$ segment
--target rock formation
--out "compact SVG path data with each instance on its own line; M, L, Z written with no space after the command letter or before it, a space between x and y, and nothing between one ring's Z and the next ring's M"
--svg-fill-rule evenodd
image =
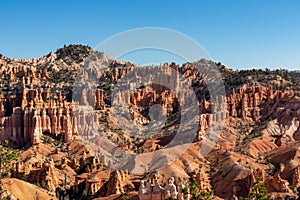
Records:
M299 147L300 131L300 101L292 88L297 89L298 84L285 81L289 87L279 90L275 89L276 85L272 86L249 78L237 87L226 91L226 95L211 99L205 80L205 73L212 61L198 61L205 66L201 72L196 69L196 63L187 63L179 66L174 63L161 65L156 67L148 66L141 68L129 62L116 61L102 53L95 52L89 48L75 45L58 50L39 59L26 59L18 60L0 57L0 89L0 140L3 145L24 148L21 152L21 157L7 175L39 185L53 195L86 195L91 198L103 196L120 195L137 196L141 199L164 199L168 197L180 199L190 199L188 178L194 178L200 191L209 193L212 189L219 198L248 197L255 182L259 179L265 183L268 192L288 199L294 196L293 186L300 191ZM157 172L162 174L153 178L151 174L132 174L127 171L111 169L111 165L123 156L124 152L141 157L155 151L167 149L181 122L180 113L185 112L193 116L192 106L184 106L183 103L191 101L194 96L199 111L194 118L184 119L183 130L188 130L189 126L195 123L198 130L189 147L177 160L164 168L159 168ZM239 72L220 67L225 73L226 84L234 85L234 76L240 76ZM151 130L156 134L143 135L133 134L152 124ZM211 150L205 158L199 156L202 145L211 145ZM168 159L152 159L149 165L157 166ZM216 131L218 140L213 143L209 140ZM114 116L118 106L127 110ZM192 91L184 87L183 79L192 87ZM126 125L134 125L138 129L128 130ZM94 78L95 84L84 83ZM102 72L98 66L106 66ZM113 152L118 156L108 155ZM153 125L156 119L159 123ZM82 65L87 67L81 70Z

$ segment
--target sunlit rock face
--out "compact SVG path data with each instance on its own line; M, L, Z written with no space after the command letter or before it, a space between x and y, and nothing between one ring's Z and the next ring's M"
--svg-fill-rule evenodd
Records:
M1 93L0 104L0 138L3 143L7 141L10 146L23 148L20 160L15 163L9 174L13 177L40 185L51 193L64 193L80 195L85 191L90 197L130 194L141 199L163 199L170 197L181 199L188 199L192 197L183 193L181 188L188 190L188 178L193 177L199 186L199 190L209 192L213 190L219 198L247 197L257 180L261 180L272 195L284 198L292 198L293 188L300 190L299 150L300 130L300 101L291 88L280 90L255 82L241 84L237 87L226 91L226 95L213 99L209 95L204 76L195 69L195 63L189 63L179 66L174 63L157 66L152 76L156 78L157 83L138 84L134 81L146 75L154 68L146 65L142 71L137 71L138 66L128 62L117 61L99 52L92 56L89 48L72 45L38 59L26 59L18 60L0 57L0 82ZM152 160L153 152L165 150L177 129L181 112L193 112L180 104L184 101L195 94L198 109L196 125L197 130L188 147L177 159L166 166L167 158L158 157ZM123 166L139 167L144 170L142 174L132 174L127 171L113 169L109 153L116 152L115 161L124 152L138 155L127 162ZM219 131L219 137L205 158L200 156L201 147L207 139L212 128ZM138 131L151 127L151 136L133 135L124 125L134 126ZM184 89L176 74L180 74L194 90ZM157 171L148 172L145 166L136 166L144 159ZM119 105L128 109L121 115L114 114L117 108L113 105ZM96 86L84 84L94 77L99 81ZM81 66L85 64L85 58L89 59L89 65L81 72ZM129 90L121 90L120 83L129 85ZM194 122L192 118L182 124L185 129L190 123ZM120 91L114 97L112 93L118 86ZM138 75L125 79L127 75L133 72ZM96 70L100 65L106 68L102 71ZM79 76L79 85L73 86ZM201 61L209 64L212 61ZM94 145L87 146L92 141Z

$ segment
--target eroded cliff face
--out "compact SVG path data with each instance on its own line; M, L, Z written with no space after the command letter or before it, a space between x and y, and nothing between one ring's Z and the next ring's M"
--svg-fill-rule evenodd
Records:
M22 157L12 170L11 175L32 183L38 183L49 191L64 194L64 190L80 196L84 192L93 197L112 195L138 191L142 179L168 188L174 185L168 183L168 178L175 177L175 186L188 177L195 177L203 190L209 191L214 190L217 197L230 198L234 196L247 196L258 178L265 182L268 191L280 196L292 196L292 186L299 190L299 179L300 101L291 89L279 90L252 83L227 91L227 95L210 99L204 76L195 67L195 63L189 63L179 66L174 63L154 67L145 67L140 71L133 63L116 61L104 54L94 52L91 57L92 50L75 47L70 47L50 54L39 59L29 59L17 60L1 57L1 89L0 110L1 142L8 140L11 146L29 148L23 152ZM190 107L184 107L180 104L195 95L199 112L196 118L191 118L185 121L184 127L196 121L198 130L189 147L177 160L168 166L160 169L154 174L140 174L134 175L127 172L110 169L108 151L117 148L130 153L150 153L165 148L172 139L181 119L180 112L191 112ZM161 121L163 125L156 133L146 138L131 137L132 133L120 126L121 122L130 122L140 130L144 127L151 125L153 119L151 107L160 104L159 110L162 115ZM218 141L209 154L204 158L198 155L201 147L212 128L219 133ZM116 105L124 106L128 113L117 117L113 113ZM84 87L84 83L92 78L96 79L97 87ZM82 143L92 140L96 144L88 149ZM194 90L184 88L181 82L183 78ZM141 77L149 77L156 81L140 82ZM159 165L163 160L151 160L151 165ZM108 67L103 71L96 70L99 65ZM72 86L77 81L75 92L71 92ZM89 64L83 71L80 66L85 65L87 61ZM133 160L138 164L139 155ZM109 139L104 141L100 136L105 136ZM211 61L203 61L207 66Z
M294 131L292 134L292 140L298 140L298 134L299 136L298 123L299 109L297 105L298 100L295 96L293 90L287 90L283 91L275 90L271 87L243 85L245 86L233 90L226 96L221 97L212 101L200 97L200 92L196 94L199 101L199 136L204 135L208 127L219 122L226 120L226 122L233 118L239 118L246 121L259 123L275 117L277 112L283 109L286 114L282 114L276 117L283 122L280 126L282 127L286 126L291 127L290 119L292 123ZM155 104L160 104L168 116L180 111L180 97L191 96L187 90L179 91L177 95L172 91L161 85L151 84L131 91L123 91L113 98L114 104L123 105L129 105L130 109L130 119L134 121L136 124L145 125L149 124L149 116L147 116L150 107ZM202 90L207 90L203 81L198 81L199 78L186 69L189 67L184 66L180 68L174 64L169 65L165 63L164 67L174 68L183 73L183 76L190 80L196 80L200 84L199 87L205 88ZM103 109L105 107L109 108L111 103L111 99L106 99L103 90L99 89L96 92L96 107ZM293 121L292 118L287 120L283 115L289 115L290 109L289 107L293 107ZM165 72L168 77L172 77L172 70ZM283 128L279 128L280 132L279 135L284 135ZM119 76L119 80L126 74L120 73L123 76ZM115 77L114 73L112 73L111 77ZM117 81L117 79L112 80Z
M55 135L62 134L66 143L72 139L73 135L77 135L77 119L72 111L72 103L63 100L61 93L58 93L57 100L50 100L49 97L54 95L49 92L23 88L22 93L14 98L11 103L14 104L15 101L19 101L21 95L21 105L19 106L12 107L12 114L7 116L3 112L2 123L3 128L1 136L2 141L8 139L16 145L25 145L28 141L32 144L36 144L40 142L40 138L43 133L47 133Z

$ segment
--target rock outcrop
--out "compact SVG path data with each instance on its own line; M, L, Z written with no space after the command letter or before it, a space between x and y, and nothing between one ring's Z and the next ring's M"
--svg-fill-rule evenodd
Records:
M300 130L300 101L291 87L281 90L255 82L251 77L247 77L248 82L217 97L212 98L205 81L211 61L202 61L194 63L187 63L179 66L174 63L140 68L133 63L117 61L103 54L82 46L69 46L38 59L26 59L18 60L0 57L0 86L1 90L0 101L0 140L3 145L23 148L21 157L10 171L9 175L41 186L53 195L77 195L93 197L117 195L136 195L141 199L164 199L168 197L180 199L190 199L188 178L193 178L199 186L199 191L209 192L214 190L216 197L225 198L248 197L257 179L264 182L269 193L286 198L292 197L295 193L292 189L300 190L299 148ZM197 128L195 138L190 139L188 148L175 160L167 165L168 157L151 158L151 152L168 149L168 145L174 138L180 124L186 132L192 124ZM137 167L145 169L145 174L132 174L125 170L118 170L109 168L121 159L126 153L137 156L123 165L133 169ZM148 174L144 165L139 165L142 157L148 168L157 170L155 175ZM204 144L210 150L205 158L200 156ZM145 135L139 134L148 127L153 131ZM195 68L200 62L206 66L200 71ZM216 133L216 141L211 141L212 133ZM180 142L187 138L178 133ZM181 119L181 113L187 113L187 118ZM125 129L133 124L137 129ZM114 113L121 108L127 112ZM185 87L183 78L191 88ZM284 84L293 84L285 79Z

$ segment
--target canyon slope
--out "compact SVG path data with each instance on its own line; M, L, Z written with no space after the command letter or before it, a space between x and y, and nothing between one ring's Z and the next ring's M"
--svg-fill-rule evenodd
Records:
M190 199L198 195L203 199L221 199L252 198L265 192L266 198L288 199L297 199L300 192L300 92L299 73L286 70L255 69L251 70L232 70L219 63L203 59L195 62L188 62L180 66L175 63L165 63L158 66L138 66L133 63L120 61L82 45L68 45L40 58L17 60L0 55L0 155L0 198L16 199L161 199L169 197L180 199Z

